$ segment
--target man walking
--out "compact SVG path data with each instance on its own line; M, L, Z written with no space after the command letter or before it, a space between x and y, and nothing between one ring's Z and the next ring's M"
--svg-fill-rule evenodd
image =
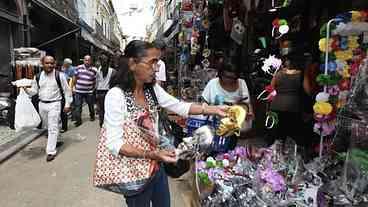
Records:
M62 65L61 70L65 75L67 79L67 82L69 85L70 86L71 81L74 75L75 68L72 65L72 60L69 58L65 58ZM61 133L66 132L68 129L68 113L65 113L63 110L61 113L61 118L62 126Z
M99 120L100 128L103 124L104 118L104 103L106 94L110 88L109 85L111 79L114 75L115 74L115 70L113 68L109 67L110 63L110 58L109 56L105 54L101 54L99 58L101 65L98 69L97 71L97 75L96 88L97 89L96 94L97 105L98 107Z
M65 58L63 62L63 64L61 70L61 71L65 73L68 83L70 83L71 80L74 76L75 68L76 67L72 66L72 60L69 58Z
M75 118L76 119L75 126L77 127L81 125L82 121L81 117L83 100L87 102L89 110L90 121L95 121L95 114L94 103L95 101L94 92L96 84L96 77L97 71L92 65L92 61L91 56L87 55L84 58L84 64L78 66L75 71L73 79L73 87L75 87L75 107L76 105Z
M46 160L48 162L52 161L56 156L57 152L56 148L60 127L59 129L60 116L62 108L62 101L65 100L65 105L63 109L64 112L68 112L70 109L70 105L72 101L72 93L68 85L65 75L56 70L55 69L55 59L51 56L45 56L41 62L43 67L43 71L38 75L35 78L30 89L26 89L26 92L31 95L35 95L38 94L39 100L39 112L42 122L43 128L48 128L48 138L46 150L47 155Z

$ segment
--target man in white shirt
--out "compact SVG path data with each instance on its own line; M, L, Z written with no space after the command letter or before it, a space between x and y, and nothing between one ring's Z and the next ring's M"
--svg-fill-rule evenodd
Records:
M99 115L99 121L100 127L102 127L104 119L104 114L105 110L104 103L106 94L110 88L110 84L109 84L111 79L114 75L115 74L115 70L113 68L109 67L110 63L110 58L107 54L103 54L99 57L101 65L98 69L96 76L96 96L97 104Z
M166 69L165 62L160 59L157 64L158 70L157 68L156 77L156 81L159 85L163 87L166 81ZM165 54L166 48L166 44L164 41L160 40L155 40L153 43L154 47L160 51L160 57L163 57Z
M62 104L62 100L65 99L64 113L70 111L70 105L72 101L72 93L67 82L65 75L55 70L55 59L51 56L45 56L42 60L43 71L37 76L35 78L30 89L26 89L26 92L30 95L34 95L38 94L39 100L39 112L42 122L43 127L48 129L48 138L46 150L47 155L46 160L48 162L52 161L56 156L57 152L56 147L60 129L59 122L60 124L60 115ZM60 77L55 77L58 75Z

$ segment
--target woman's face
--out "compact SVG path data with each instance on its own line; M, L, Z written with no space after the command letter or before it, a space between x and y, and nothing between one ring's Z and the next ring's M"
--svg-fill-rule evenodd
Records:
M130 67L133 72L135 76L136 81L143 83L153 83L155 80L155 72L156 74L158 68L157 65L160 55L160 51L154 48L153 48L146 50L146 56L139 59L135 59L134 63Z

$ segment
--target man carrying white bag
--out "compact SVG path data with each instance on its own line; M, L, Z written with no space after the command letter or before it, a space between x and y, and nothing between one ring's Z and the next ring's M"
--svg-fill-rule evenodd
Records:
M59 136L60 128L61 111L63 106L64 113L70 111L70 105L72 101L72 94L71 90L68 85L67 81L64 74L56 70L55 69L55 59L51 56L46 56L40 61L42 62L43 70L32 82L32 88L25 88L25 92L32 96L38 94L39 102L39 113L42 120L42 127L48 129L48 138L46 150L47 155L46 160L48 162L52 161L56 156L57 152L56 148L57 140Z

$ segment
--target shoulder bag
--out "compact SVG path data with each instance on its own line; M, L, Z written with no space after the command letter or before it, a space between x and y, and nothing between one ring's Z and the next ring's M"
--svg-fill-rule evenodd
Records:
M133 158L120 155L120 154L116 156L110 153L106 145L107 143L106 130L103 126L101 130L99 140L97 147L95 166L93 176L93 185L99 188L128 196L134 195L144 190L144 188L151 180L158 168L158 165L156 161L149 159ZM121 124L123 135L122 139L124 144L128 144L140 149L149 151L155 150L157 146L154 145L143 137L143 132L139 129L134 121L127 121ZM129 105L126 110L129 111Z

